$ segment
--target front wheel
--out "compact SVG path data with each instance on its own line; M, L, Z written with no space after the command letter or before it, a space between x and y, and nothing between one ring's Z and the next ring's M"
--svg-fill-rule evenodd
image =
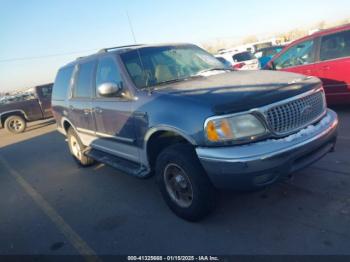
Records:
M15 116L11 116L6 119L4 125L6 130L11 133L16 134L22 133L25 131L26 127L26 120L21 116L13 115Z
M215 190L200 163L193 149L190 145L182 144L177 144L167 148L161 152L157 160L156 167L156 174L159 187L164 199L171 210L180 217L186 220L193 221L197 221L205 217L214 208L215 200Z

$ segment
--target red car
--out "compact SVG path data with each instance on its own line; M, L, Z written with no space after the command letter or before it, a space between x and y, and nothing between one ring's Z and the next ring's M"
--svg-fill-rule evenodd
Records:
M350 103L350 24L319 31L311 35L307 36L295 41L286 47L271 60L264 69L272 69L300 73L305 75L316 76L322 80L326 94L328 104L341 104Z

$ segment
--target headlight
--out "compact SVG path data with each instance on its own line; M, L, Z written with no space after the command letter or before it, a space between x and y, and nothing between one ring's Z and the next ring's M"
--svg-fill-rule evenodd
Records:
M230 117L223 117L211 118L206 121L205 127L205 131L207 138L210 142L216 142L234 140L238 140L247 139L252 140L259 136L263 135L267 132L265 127L258 118L251 114L243 114Z

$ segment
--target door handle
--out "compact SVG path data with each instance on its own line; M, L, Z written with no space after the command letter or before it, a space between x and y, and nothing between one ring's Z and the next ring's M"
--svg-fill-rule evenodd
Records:
M85 109L83 110L85 115L87 115L91 113L91 110L89 109Z
M330 66L323 66L322 69L325 70L329 70L330 68Z

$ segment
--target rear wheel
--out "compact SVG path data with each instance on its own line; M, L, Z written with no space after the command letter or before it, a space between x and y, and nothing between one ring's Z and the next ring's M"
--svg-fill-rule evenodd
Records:
M94 164L94 160L83 153L86 148L82 143L79 138L74 129L70 127L67 132L67 138L70 151L73 157L79 165L84 166L89 166L93 164Z
M21 116L20 116L14 115L16 116L11 116L6 119L4 125L6 130L11 133L18 134L24 132L26 128L26 120Z
M156 171L157 181L161 192L168 206L175 214L184 219L191 221L196 221L202 219L213 209L215 202L215 190L200 163L193 149L190 145L182 144L177 144L167 148L161 152L157 160L156 167Z

